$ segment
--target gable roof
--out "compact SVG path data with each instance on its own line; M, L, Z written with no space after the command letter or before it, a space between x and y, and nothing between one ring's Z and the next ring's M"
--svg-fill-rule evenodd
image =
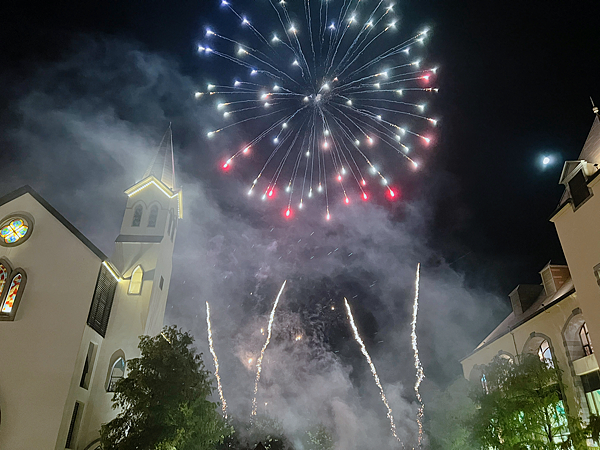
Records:
M66 228L85 245L99 258L103 261L107 261L108 260L107 256L86 237L72 224L29 185L25 185L0 198L0 206L1 206L28 193L62 224Z
M582 150L578 159L580 160L584 160L588 162L596 164L600 163L600 120L597 114L594 119L593 123Z
M570 277L554 294L547 296L544 290L533 304L522 314L516 315L514 311L509 314L475 349L460 360L462 361L493 342L532 319L539 314L557 304L561 301L567 298L575 292L573 281Z

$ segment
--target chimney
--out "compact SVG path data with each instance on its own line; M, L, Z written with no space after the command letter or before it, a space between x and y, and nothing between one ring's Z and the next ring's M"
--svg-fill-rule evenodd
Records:
M556 293L560 288L571 276L567 265L553 265L549 262L540 272L546 296L550 296Z
M523 284L517 286L509 295L511 302L512 308L516 316L522 315L535 301L539 296L543 289L541 285L535 285Z

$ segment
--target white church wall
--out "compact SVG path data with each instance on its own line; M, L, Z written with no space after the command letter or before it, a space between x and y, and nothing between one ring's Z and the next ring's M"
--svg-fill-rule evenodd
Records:
M555 225L576 289L592 342L600 342L600 290L594 269L600 262L600 177L596 177L588 186L592 191L592 196L575 211L570 204L565 205L551 220Z
M0 321L0 389L0 407L2 418L0 426L0 448L15 450L48 449L55 448L65 405L74 375L81 372L77 358L86 326L86 322L101 262L100 258L95 254L29 194L24 195L0 206L0 218L22 210L32 216L34 221L31 237L20 245L10 248L0 247L0 256L6 257L14 267L21 267L27 272L27 280L14 321Z

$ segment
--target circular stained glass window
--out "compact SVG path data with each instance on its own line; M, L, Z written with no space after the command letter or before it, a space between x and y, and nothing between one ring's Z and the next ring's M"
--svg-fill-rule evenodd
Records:
M15 217L17 218L12 218L6 221L1 225L0 232L0 238L2 243L6 245L15 244L24 239L30 230L30 226L26 220L20 217Z

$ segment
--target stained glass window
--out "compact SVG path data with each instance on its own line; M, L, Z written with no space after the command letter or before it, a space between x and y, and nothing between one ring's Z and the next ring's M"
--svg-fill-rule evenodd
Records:
M11 312L19 289L21 284L22 278L22 274L18 273L12 280L5 300L2 306L1 313L9 313Z
M2 264L0 264L0 297L2 296L1 295L4 291L4 287L6 283L8 275L8 271L6 267Z
M158 208L155 204L151 209L148 221L148 227L155 227L156 225L158 212Z
M140 225L143 211L143 207L141 205L137 205L135 209L132 223L132 227L139 227Z
M0 236L6 244L14 244L26 235L29 229L29 227L23 218L15 218L4 224L0 231Z

